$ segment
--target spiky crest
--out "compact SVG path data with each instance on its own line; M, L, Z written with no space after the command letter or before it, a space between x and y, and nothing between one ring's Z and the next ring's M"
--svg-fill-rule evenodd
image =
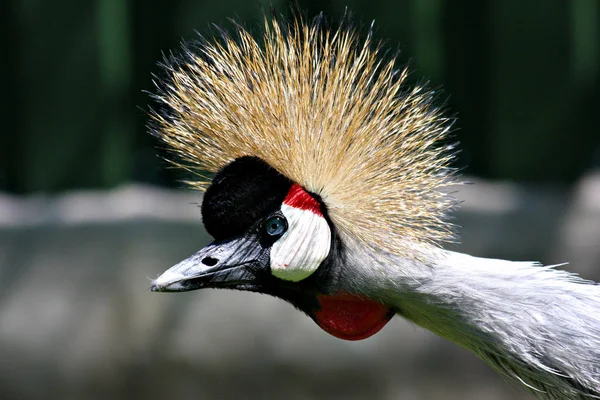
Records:
M407 69L398 69L396 60L383 57L381 45L373 42L371 32L364 40L347 22L334 29L324 28L320 17L309 23L298 15L292 23L264 16L264 35L258 41L245 29L236 25L234 35L184 46L183 57L166 60L167 79L157 83L161 111L152 113L156 134L178 158L177 164L202 176L192 186L203 190L209 183L204 171L212 173L239 157L249 155L261 158L281 173L322 198L332 220L340 232L354 236L366 244L375 245L394 254L416 256L409 242L437 244L452 239L452 232L444 217L455 202L443 188L453 183L449 164L453 155L442 146L451 124L432 103L434 93L421 86L407 86Z

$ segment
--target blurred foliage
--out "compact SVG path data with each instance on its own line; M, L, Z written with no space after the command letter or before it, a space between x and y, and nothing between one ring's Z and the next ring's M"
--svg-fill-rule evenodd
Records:
M205 1L191 0L156 1L136 0L110 0L78 1L5 0L0 7L3 85L2 130L0 134L0 189L17 192L54 191L78 187L111 187L130 180L175 185L180 173L170 170L156 154L157 143L146 131L148 95L142 91L152 91L151 73L157 72L162 53L177 49L181 41L195 38L194 30L205 32L212 23L228 25L227 17L235 17L251 27L258 27L265 2L240 0ZM377 36L401 51L401 58L415 69L413 78L430 80L432 87L445 89L441 95L451 114L459 116L455 133L462 146L460 163L467 166L467 172L491 178L542 181L573 181L587 169L600 165L600 135L596 118L600 107L600 3L596 0L537 0L527 1L435 0L379 1L349 0L343 1L298 1L300 7L311 17L322 11L331 19L338 18L347 6L356 20L368 24L375 19ZM269 2L281 13L291 14L286 0Z

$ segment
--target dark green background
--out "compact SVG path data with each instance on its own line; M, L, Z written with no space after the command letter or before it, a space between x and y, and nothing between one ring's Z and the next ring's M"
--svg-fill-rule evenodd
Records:
M156 72L161 53L178 48L181 39L193 39L196 31L205 32L211 23L227 24L227 17L236 17L250 27L259 26L263 2L239 0L206 1L190 0L161 1L113 0L7 1L0 5L2 95L0 143L0 189L18 192L57 191L78 187L110 187L130 181L176 185L181 175L167 168L155 152L156 141L145 132L147 96L143 90L152 90L151 73ZM447 100L449 112L459 117L456 133L462 149L460 164L470 173L490 178L535 181L572 182L589 169L600 165L600 135L598 126L600 105L600 2L596 0L565 0L501 1L463 0L357 1L299 1L300 8L312 16L321 10L335 18L348 7L358 20L367 24L374 19L378 38L387 39L391 48L400 48L402 60L412 63L415 78L429 79L435 87L443 87L442 100ZM286 0L271 2L280 12L290 15Z

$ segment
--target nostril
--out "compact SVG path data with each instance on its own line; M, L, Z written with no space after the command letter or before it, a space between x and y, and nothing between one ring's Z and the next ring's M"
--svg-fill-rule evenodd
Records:
M218 259L211 257L206 257L202 259L202 263L210 267L215 265L218 263Z

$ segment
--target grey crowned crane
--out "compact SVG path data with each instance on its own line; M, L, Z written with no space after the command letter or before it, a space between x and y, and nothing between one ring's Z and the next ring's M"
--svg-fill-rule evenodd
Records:
M157 109L152 114L152 131L173 154L173 162L200 177L190 185L205 191L201 210L205 227L216 241L171 268L151 283L153 292L174 292L210 288L225 288L258 292L282 298L310 317L326 332L341 339L360 340L375 334L396 314L469 349L502 375L520 382L542 399L600 399L600 286L552 266L474 257L443 249L441 245L453 239L452 227L446 217L456 204L447 188L457 183L451 164L454 150L447 143L451 122L433 103L434 93L422 86L406 84L407 73L368 34L363 40L348 22L334 29L325 26L321 17L309 22L299 16L290 22L265 16L264 33L259 40L239 25L229 34L185 45L181 55L165 60L163 77L157 80ZM211 182L204 172L215 174Z

